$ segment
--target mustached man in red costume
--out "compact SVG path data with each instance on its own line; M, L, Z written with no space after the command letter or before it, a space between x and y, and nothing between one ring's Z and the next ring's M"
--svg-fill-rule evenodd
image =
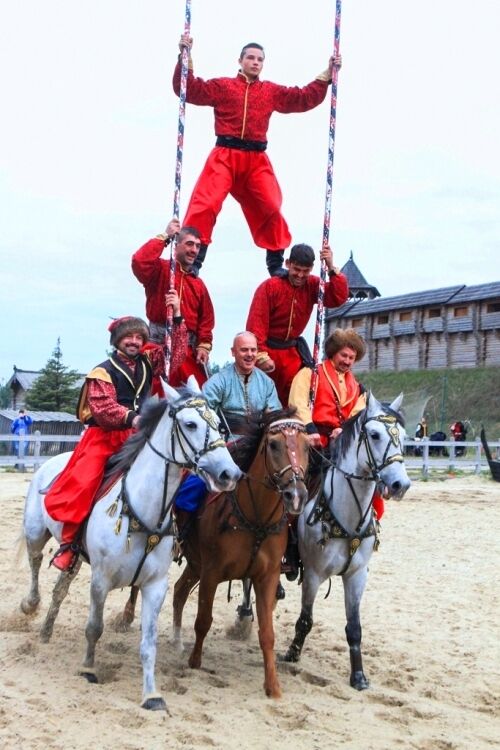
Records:
M314 250L308 245L301 244L292 246L289 258L285 263L287 270L286 276L276 276L265 281L255 291L247 319L246 328L257 336L258 345L257 366L269 375L275 382L281 403L287 404L291 384L294 377L302 367L312 364L312 358L306 342L301 336L309 320L315 304L317 304L320 278L311 274L315 258ZM324 307L333 308L342 305L348 298L348 283L346 278L333 264L333 256L330 247L325 243L320 253L320 258L326 262L329 278L324 291Z
M167 226L166 232L147 242L132 256L132 269L135 276L144 285L146 297L146 313L150 322L151 340L156 344L165 344L167 307L172 305L174 317L169 382L174 387L184 384L190 375L194 375L201 386L207 379L205 370L211 349L215 322L213 305L205 283L193 273L193 264L198 255L200 247L200 234L196 228L189 226L180 227L179 221L173 218ZM170 289L170 261L160 258L164 250L176 234L177 238L175 253L176 259L175 287Z
M67 465L45 496L45 506L50 517L63 523L61 546L52 561L53 565L63 571L72 570L80 550L78 540L81 525L90 513L96 493L101 483L108 458L117 452L140 423L139 411L142 404L149 395L153 375L163 374L165 365L161 347L157 347L148 354L140 354L149 337L148 327L143 320L133 317L123 317L113 321L109 327L111 344L115 350L110 358L95 367L87 376L81 391L76 414L86 427L85 431Z
M319 365L312 413L309 406L309 395L312 371L309 367L302 369L294 378L290 392L289 404L297 407L297 416L305 422L311 446L327 448L330 440L336 440L341 433L344 422L357 414L366 407L366 396L363 388L358 382L352 372L352 366L364 356L366 349L365 342L354 329L336 329L327 338L325 342L326 359ZM373 505L379 521L384 511L384 502L382 497L376 492Z
M265 57L263 46L253 42L243 46L238 62L240 67L236 77L219 78L204 80L194 75L190 58L186 97L187 103L214 108L216 145L211 152L193 191L183 223L196 226L201 234L202 245L194 267L201 268L217 217L228 194L232 195L241 206L256 246L267 249L266 261L270 275L280 274L285 250L292 240L286 221L281 214L282 194L270 161L265 152L267 145L267 132L271 115L275 112L286 114L305 112L318 106L325 98L332 75L332 66L341 67L341 56L331 57L327 69L304 87L287 87L260 79ZM179 61L175 69L173 80L174 91L179 96L181 67ZM191 49L193 40L189 35L183 34L179 46Z

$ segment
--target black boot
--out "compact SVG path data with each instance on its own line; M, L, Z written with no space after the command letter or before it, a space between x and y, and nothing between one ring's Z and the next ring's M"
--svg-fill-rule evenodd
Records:
M199 272L201 268L206 257L207 251L209 246L205 244L201 244L198 254L193 264L191 269L194 276L199 277Z
M297 579L299 572L300 558L299 553L297 536L295 530L289 525L288 532L288 538L282 570L285 574L288 581L293 581Z
M266 265L270 276L286 277L287 271L283 266L284 254L284 250L275 250L277 251L266 250Z

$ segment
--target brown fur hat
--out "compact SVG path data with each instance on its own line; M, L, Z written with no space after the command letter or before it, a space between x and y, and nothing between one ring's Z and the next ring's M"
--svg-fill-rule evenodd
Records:
M346 346L352 349L356 352L356 361L361 360L365 354L366 350L366 344L362 337L352 328L343 329L337 328L326 339L324 347L326 357L330 358L339 351Z
M108 327L108 331L110 332L110 344L116 349L121 339L126 335L132 333L140 333L143 339L143 345L148 342L150 335L149 328L145 321L140 318L131 316L125 316L114 320L113 320Z

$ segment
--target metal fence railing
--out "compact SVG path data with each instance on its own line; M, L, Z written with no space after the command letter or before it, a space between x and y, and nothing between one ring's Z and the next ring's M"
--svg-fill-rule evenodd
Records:
M405 440L405 465L411 473L417 472L425 479L431 472L438 471L450 472L459 471L478 473L489 468L479 437L476 441L459 442L451 441ZM24 471L28 468L37 469L41 464L53 456L66 451L73 451L81 436L71 435L42 435L38 431L33 434L24 436L8 435L0 435L0 467L15 466L17 470ZM500 440L488 443L494 459L500 459ZM16 453L11 452L13 443L17 448Z

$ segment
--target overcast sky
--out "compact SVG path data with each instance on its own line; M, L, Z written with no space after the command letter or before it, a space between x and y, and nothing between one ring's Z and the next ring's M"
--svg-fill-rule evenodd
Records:
M65 364L84 373L106 356L108 319L125 314L144 315L144 291L130 271L130 256L142 244L164 228L173 210L178 101L171 88L171 76L184 23L183 0L43 0L19 0L3 6L1 55L2 91L0 202L1 308L0 382L11 376L13 363L24 370L43 367L60 336ZM500 139L498 34L500 27L499 0L419 0L343 0L341 44L344 65L339 76L331 240L337 265L347 262L350 251L363 274L384 296L463 283L470 285L499 279ZM334 0L256 0L244 6L224 0L191 0L194 71L203 78L236 74L240 47L248 41L260 41L267 51L263 78L290 85L304 85L325 68L333 47ZM272 116L268 151L284 194L283 209L295 241L320 246L324 210L329 118L329 99L311 113ZM233 334L243 328L254 288L265 278L265 252L254 246L238 205L229 197L220 215L202 274L216 307L214 362L226 361ZM214 141L212 110L187 106L181 218L195 180Z

